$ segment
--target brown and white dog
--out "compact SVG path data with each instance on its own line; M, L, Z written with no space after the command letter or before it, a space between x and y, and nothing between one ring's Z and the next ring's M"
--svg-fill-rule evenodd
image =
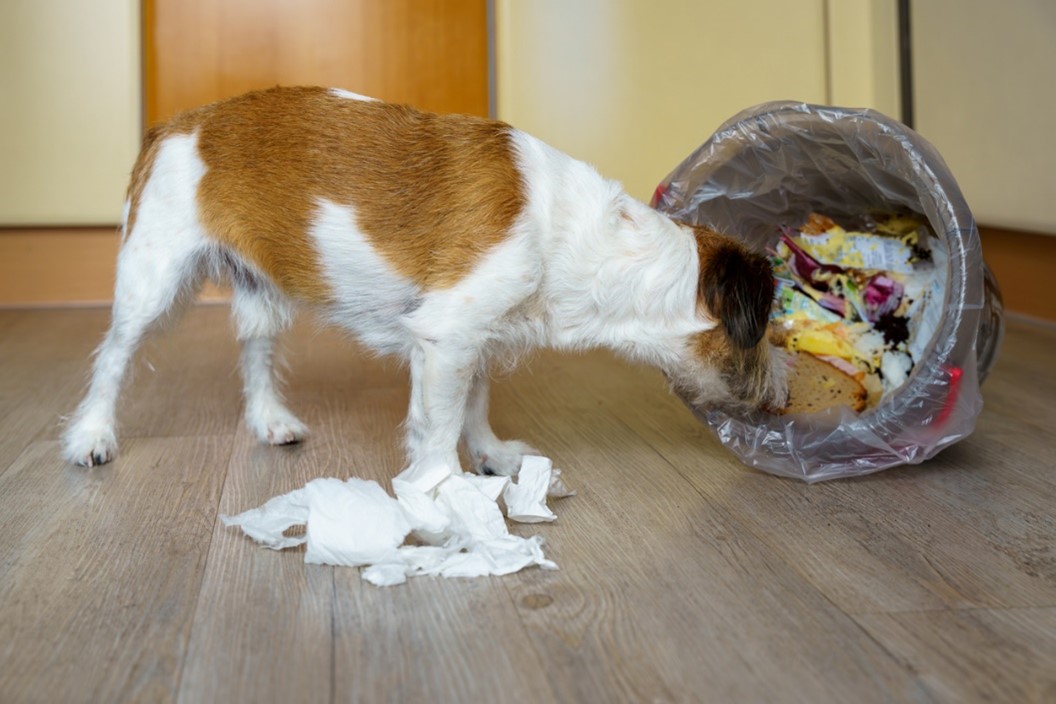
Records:
M681 394L695 404L780 404L786 392L782 357L763 338L774 287L767 259L716 233L676 223L630 197L594 169L501 122L459 115L438 115L324 88L278 88L237 97L187 112L147 132L128 192L111 327L97 353L91 385L65 434L65 457L86 467L110 461L116 453L115 406L130 358L150 326L193 294L205 278L225 280L233 286L232 311L240 342L248 425L263 443L282 444L301 440L307 429L283 404L273 370L274 338L290 325L295 309L306 309L352 333L370 349L409 360L412 387L406 439L410 474L459 468L458 443L463 439L477 471L513 475L530 446L496 438L487 420L489 363L541 346L563 349L605 348L661 368Z

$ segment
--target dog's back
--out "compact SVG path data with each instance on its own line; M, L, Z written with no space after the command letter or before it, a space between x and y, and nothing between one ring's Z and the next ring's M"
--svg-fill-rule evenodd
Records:
M244 257L292 295L307 301L323 301L330 295L320 270L321 253L310 231L328 205L348 209L368 243L393 269L422 288L446 288L465 276L479 259L507 234L525 202L508 124L461 115L438 115L323 88L279 88L236 97L178 115L163 127L149 131L130 191L129 228L134 229L144 188L153 173L159 146L181 135L194 141L203 175L196 186L198 214L204 236Z

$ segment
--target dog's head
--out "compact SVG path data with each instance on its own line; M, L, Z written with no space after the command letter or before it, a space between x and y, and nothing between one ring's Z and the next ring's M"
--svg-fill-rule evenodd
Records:
M696 242L699 261L699 276L697 288L697 317L714 322L714 328L689 336L683 355L674 368L665 370L675 392L693 407L716 407L741 408L784 405L787 395L787 356L768 342L768 321L773 302L775 288L772 268L766 256L751 250L734 240L704 228L690 227Z

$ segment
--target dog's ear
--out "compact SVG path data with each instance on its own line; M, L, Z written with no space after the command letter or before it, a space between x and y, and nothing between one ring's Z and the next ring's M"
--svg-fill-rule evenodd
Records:
M724 240L709 252L706 260L702 261L699 294L711 317L719 320L733 344L742 349L748 349L756 346L765 334L774 296L775 287L772 268L768 259L765 255L751 251L732 240Z

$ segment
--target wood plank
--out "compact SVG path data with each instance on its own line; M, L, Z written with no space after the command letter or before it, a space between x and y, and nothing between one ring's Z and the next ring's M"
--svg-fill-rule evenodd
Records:
M1056 607L1000 610L983 609L939 612L865 615L856 618L866 630L904 663L915 670L939 700L953 702L1051 702L1056 700Z
M183 701L237 698L255 701L415 700L466 701L508 695L517 700L540 700L539 683L546 683L540 665L527 658L512 658L505 644L524 640L523 627L509 603L509 595L499 580L457 581L424 578L395 589L379 589L362 581L358 569L305 566L302 549L277 553L259 548L237 531L217 525L180 695ZM319 375L319 364L304 364L305 358L331 357L356 351L325 334L323 342L296 335L292 346L291 395L299 399L313 436L300 446L285 448L260 447L244 430L239 430L220 511L235 514L321 476L357 476L387 484L403 463L400 426L408 400L403 371L364 357L331 369L342 377L341 368L358 369L368 387L360 388Z
M0 311L0 400L0 471L7 467L33 440L57 439L61 431L61 418L75 407L85 383L84 369L96 340L96 333L104 318L102 311Z
M755 535L792 561L820 591L848 612L916 610L962 606L1031 606L1051 604L1056 597L1056 574L1045 565L1039 570L1031 548L1020 552L1015 546L1028 534L1034 546L1050 525L1036 509L1023 518L1025 508L1037 503L1032 495L1044 484L1020 473L1017 480L1000 479L1006 465L994 436L969 438L960 455L950 450L923 467L891 470L869 478L808 486L792 481L782 481L740 465L678 402L661 389L653 373L621 371L622 363L604 355L565 362L556 371L567 389L590 382L607 409L645 439L686 477L693 487L743 521ZM993 506L947 490L937 479L925 489L926 476L955 473L968 486L973 474L1006 499Z
M502 697L515 701L547 701L551 699L542 667L531 648L510 645L527 643L527 636L502 579L464 580L421 578L394 589L379 589L362 582L358 569L335 569L334 634L335 661L346 664L334 672L335 700L375 701L382 699L393 701L479 701ZM403 467L402 424L408 401L407 372L391 361L372 358L331 330L308 336L301 324L290 337L290 398L314 432L302 449L312 456L313 476L356 476L377 481L388 489L390 479ZM375 673L365 680L362 672Z
M334 670L334 701L519 701L546 702L555 700L542 662L529 645L529 637L507 590L507 578L466 579L416 578L397 588L379 589L362 581L358 570L336 568L334 612L335 644L334 661L343 664ZM326 418L345 418L354 428L315 439L340 448L344 459L336 463L338 476L352 475L375 480L388 489L389 480L403 463L401 422L407 406L407 393L402 372L384 375L393 387L389 390L369 390L354 397L344 394L328 398Z
M798 568L757 538L723 507L696 489L606 406L606 375L540 373L540 367L563 366L571 360L546 357L533 366L534 375L520 375L496 388L496 426L501 432L511 423L568 471L567 478L580 494L555 506L558 522L536 529L546 537L552 556L563 568L558 572L527 572L510 577L508 583L560 701L688 701L709 698L717 701L860 700L925 697L925 689L798 573ZM593 354L570 365L579 371L598 360Z
M197 601L197 608L179 688L179 701L327 702L331 699L333 568L304 565L302 550L275 552L259 547L240 533L216 521L213 527L208 561ZM221 514L236 514L303 485L307 480L316 476L320 468L303 460L311 455L301 446L269 448L258 445L242 427L236 434L219 508Z
M144 345L132 366L131 379L118 406L119 432L121 439L233 433L242 414L241 383L237 370L238 353L226 306L204 306L191 309L174 331L155 335ZM0 457L12 460L33 440L58 440L63 430L62 418L74 411L88 384L92 353L110 323L108 309L57 309L51 310L0 311L0 367L5 371L0 377ZM0 471L7 465L0 460Z
M302 551L269 552L216 521L216 512L240 512L319 476L361 476L386 483L403 465L400 426L408 400L406 372L397 363L371 358L334 331L316 332L310 320L299 321L289 336L289 403L314 432L303 445L275 449L257 444L238 419L236 354L224 308L196 309L148 354L158 371L141 371L127 410L145 438L127 437L116 463L88 471L62 465L53 418L80 393L88 355L106 324L107 311L0 311L0 449L13 453L0 462L0 538L0 701L157 701L510 700L519 701L865 700L1052 700L1056 596L1051 441L1022 415L990 401L974 436L921 467L892 470L862 479L809 486L744 468L667 391L660 375L599 353L581 356L542 353L531 366L494 385L493 420L498 434L528 440L554 458L579 495L553 503L558 522L514 529L543 536L560 569L479 580L419 579L401 587L380 590L361 581L358 570L305 566ZM1025 325L1012 330L993 389L1039 410L1053 373L1045 365L1050 333ZM165 437L181 428L203 435Z
M182 438L132 440L115 463L91 470L64 466L55 442L34 442L0 478L0 632L0 699L7 701L173 701L207 552L228 451L224 438Z
M405 585L385 589L375 588L362 581L355 570L338 569L335 574L335 662L340 664L334 672L335 701L488 701L541 702L559 701L550 684L551 674L534 648L507 590L508 577L475 579L415 578Z
M129 379L118 406L117 415L120 438L215 434L230 435L238 426L243 412L242 383L238 369L239 349L227 305L204 305L190 308L182 319L174 321L168 328L152 333L143 344L131 366Z
M237 530L216 522L212 544L179 693L180 701L333 701L335 580L332 567L304 565L303 549L275 552L259 547ZM220 513L234 515L294 489L319 476L348 476L348 461L373 451L376 442L392 441L394 435L376 439L369 430L361 434L354 409L363 407L364 398L347 384L361 374L376 372L375 361L339 363L354 351L329 331L316 338L302 320L290 336L290 407L308 424L310 436L303 444L274 448L259 444L242 422L235 431L232 454L221 499ZM356 472L395 472L393 467L383 468L369 464L354 464ZM350 377L341 373L351 368Z
M1056 395L1056 328L1010 320L1007 324L1003 344L991 374L983 384L983 394L986 407L1017 419L1025 425L1034 427L1038 433L1047 433L1056 421L1056 403L1051 402Z
M1007 320L1005 337L999 360L1007 356L1014 360L1010 365L1024 364L1040 373L1053 375L1053 345L1056 341L1056 326L1027 320L1013 318Z

